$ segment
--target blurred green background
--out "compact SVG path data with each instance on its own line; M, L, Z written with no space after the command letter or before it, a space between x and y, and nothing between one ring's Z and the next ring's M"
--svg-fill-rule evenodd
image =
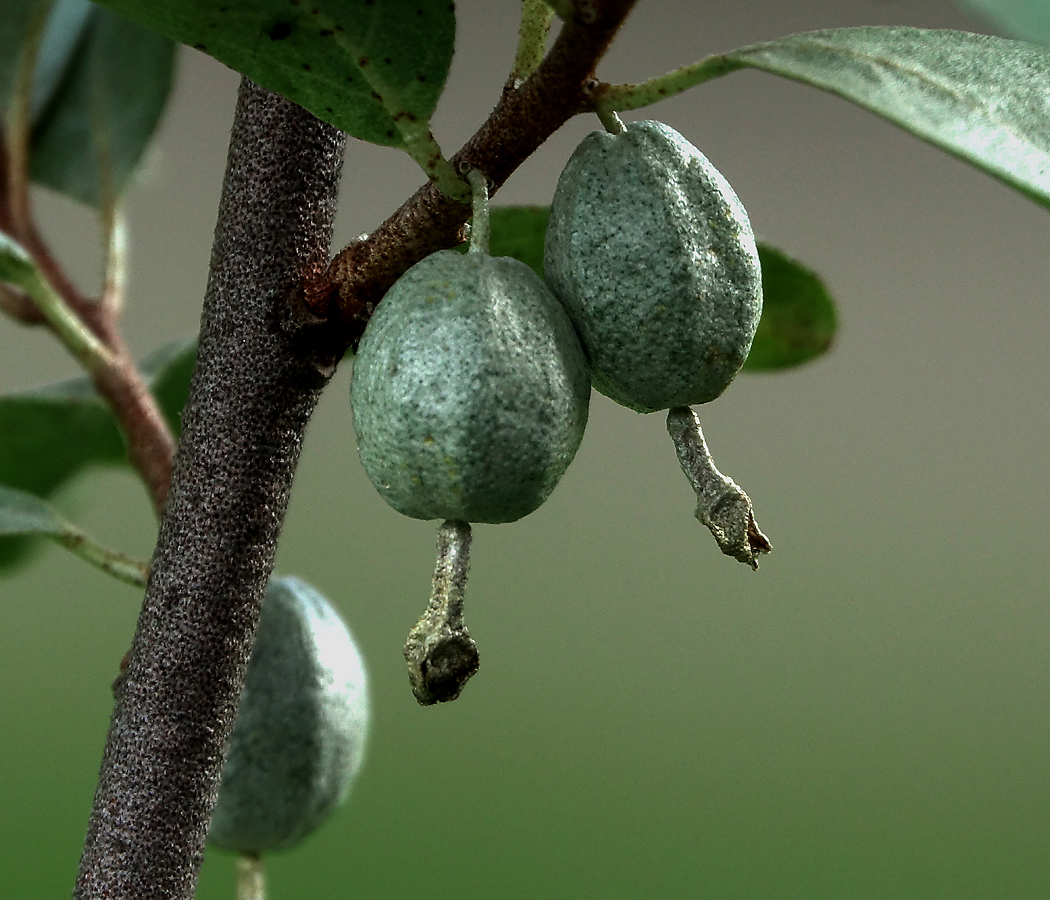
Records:
M368 483L355 457L345 365L325 395L308 435L277 567L308 579L340 606L365 652L374 688L374 729L365 768L346 807L300 849L270 860L271 898L840 898L1044 898L1050 895L1050 572L1047 507L1050 216L1017 193L837 98L767 75L744 71L642 112L670 123L699 146L737 189L759 235L822 273L840 305L841 336L829 357L788 374L744 376L700 414L717 464L746 488L775 549L757 574L723 556L692 515L693 499L658 415L638 416L596 395L580 455L547 505L516 525L476 528L466 617L482 653L482 669L456 703L422 710L409 693L400 646L428 598L436 527L391 512ZM72 887L111 708L110 685L134 628L139 595L51 547L29 568L0 584L0 897L67 897ZM132 253L127 338L139 353L196 330L238 77L206 57L184 50L178 85L158 143L129 202ZM868 23L982 29L946 2L808 0L727 4L642 0L600 73L609 80L638 80L703 55L795 31ZM460 0L457 57L434 130L447 151L460 145L495 104L514 51L517 3ZM419 184L418 169L398 152L350 141L336 243L374 227ZM58 504L105 541L146 557L156 532L144 491L126 472L94 471ZM46 335L0 321L0 390L71 375L75 369ZM41 191L37 209L62 258L87 287L99 281L98 239L89 214ZM580 117L561 131L499 192L497 203L547 203L568 152L597 122ZM212 852L201 875L200 900L232 899L233 858Z

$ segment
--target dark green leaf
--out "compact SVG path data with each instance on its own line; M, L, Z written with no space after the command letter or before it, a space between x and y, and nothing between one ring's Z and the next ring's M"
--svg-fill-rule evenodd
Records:
M89 0L56 0L53 5L38 49L33 82L30 118L35 122L51 100L69 66L71 60L91 17L94 6Z
M0 395L0 483L46 497L88 464L121 464L126 462L124 443L114 419L88 378L80 377L19 392ZM196 352L194 339L180 339L153 352L142 361L141 370L147 383L156 395L166 418L177 435L180 414L188 393L189 381Z
M35 551L43 545L42 537L61 534L63 526L67 524L48 504L31 494L0 486L0 574L9 569L29 561Z
M38 27L42 27L42 17L46 15L50 0L0 0L0 112L6 111L18 77L23 48Z
M961 0L961 5L980 15L991 23L1004 34L1010 37L1050 45L1050 4L1045 0Z
M113 419L86 379L76 379L37 390L0 396L0 483L46 498L89 464L119 464L124 458L124 444ZM0 570L27 560L34 542L24 537L0 537Z
M112 415L87 378L77 378L21 392L0 395L0 484L46 498L89 465L126 465L124 441ZM183 339L161 348L143 360L141 367L148 384L155 392L165 416L177 435L180 411L186 399L196 348L193 339ZM0 569L20 561L27 545L21 540L0 537Z
M545 234L549 217L549 206L505 206L490 208L490 228L489 255L511 257L527 264L542 278ZM468 251L469 243L462 243L456 249L463 253Z
M172 82L175 44L169 39L103 9L95 8L57 88L35 121L32 136L30 173L33 179L90 205L98 206L121 193L137 165L160 120Z
M106 6L164 34L203 51L269 89L286 96L319 117L354 136L381 145L400 146L402 142L395 116L405 125L428 122L443 88L451 60L455 34L454 8L450 0L312 0L308 3L268 0L100 0Z
M10 537L0 537L0 576L6 572L23 566L32 560L37 550L42 546L42 542L36 538L28 536L14 536Z
M0 483L45 497L89 463L120 463L124 456L124 444L113 418L86 378L78 378L33 390L0 396Z
M759 243L758 247L762 270L763 302L762 315L751 350L743 368L750 371L768 371L796 366L822 355L829 349L836 331L836 315L834 303L818 276L777 249Z
M542 278L545 234L549 217L549 206L509 206L492 208L490 215L491 230L490 241L490 255L495 256L505 256L514 258L527 264Z
M75 528L47 503L34 495L8 488L0 485L0 536L7 537L19 535L64 535L75 532Z
M36 266L33 260L24 248L5 233L0 232L0 281L24 287L31 281L36 271Z
M188 397L191 378L196 359L196 338L184 338L170 343L154 351L141 361L140 368L152 391L176 439L181 434L181 414Z
M47 537L113 576L139 586L144 586L148 575L148 564L98 544L76 526L69 522L49 504L34 495L0 486L0 540Z
M833 92L866 108L939 147L978 166L1046 206L1050 206L1050 51L1040 46L985 35L904 27L862 27L804 33L742 48L726 55L728 61L788 77Z

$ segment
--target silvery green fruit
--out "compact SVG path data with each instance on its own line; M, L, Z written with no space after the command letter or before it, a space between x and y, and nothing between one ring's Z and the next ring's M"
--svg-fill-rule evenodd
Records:
M369 720L368 688L363 662L353 639L336 610L316 590L295 577L271 579L263 606L209 833L210 843L227 850L255 854L293 847L322 823L346 795L363 759Z
M369 322L354 361L351 400L361 462L372 483L393 509L415 518L490 523L513 522L540 506L557 484L579 446L587 419L590 381L585 358L569 317L541 279L526 265L511 258L494 258L480 252L438 251L413 266L391 287Z
M575 323L590 361L595 388L626 407L643 412L707 402L722 394L747 357L761 313L761 274L754 236L745 209L725 179L694 146L671 128L655 121L634 122L619 134L593 132L576 148L560 177L552 204L545 246L545 277Z

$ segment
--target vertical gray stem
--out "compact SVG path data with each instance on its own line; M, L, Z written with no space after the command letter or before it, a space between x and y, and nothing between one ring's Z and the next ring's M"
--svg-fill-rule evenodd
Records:
M74 896L78 898L189 900L194 896L208 826L244 674L306 424L331 370L331 360L313 358L282 324L305 275L326 267L345 136L291 103L244 80L236 112L204 306L197 364L145 600L112 720Z

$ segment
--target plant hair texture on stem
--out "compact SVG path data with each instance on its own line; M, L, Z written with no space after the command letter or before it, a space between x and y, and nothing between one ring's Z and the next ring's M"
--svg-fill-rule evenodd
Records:
M345 136L290 102L243 79L236 112L203 313L198 356L175 465L145 599L111 725L74 896L80 900L138 896L159 900L192 900L207 832L266 583L269 578L305 426L330 372L282 327L280 309L300 292L303 280L326 266Z

